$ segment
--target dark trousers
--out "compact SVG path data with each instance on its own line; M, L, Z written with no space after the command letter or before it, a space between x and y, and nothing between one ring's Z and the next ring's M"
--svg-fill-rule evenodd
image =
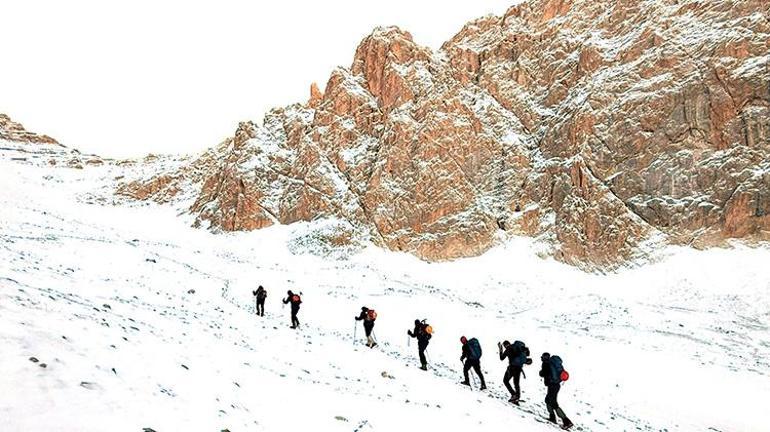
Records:
M427 360L425 355L425 351L428 345L427 343L418 343L418 352L420 361L422 366L427 366Z
M471 367L479 377L481 383L481 387L486 387L484 377L481 371L480 364L480 360L476 359L475 360L467 359L464 364L463 372L464 374L465 382L469 384L469 372Z
M571 423L564 412L559 406L557 398L560 388L560 384L547 384L547 392L545 400L549 415L549 419L555 423L555 415L558 415L564 423Z
M368 338L370 336L373 330L374 324L374 322L372 321L364 321L363 326L364 326L365 334Z
M299 311L299 308L292 308L291 313L292 328L294 328L299 327L300 323L298 319L297 315Z
M519 399L521 395L520 390L520 378L522 371L521 367L509 365L504 375L503 380L505 386L510 393L515 399ZM510 383L511 377L513 380L513 388Z
M264 309L265 299L257 299L256 306L256 311L257 315L262 316L264 316Z

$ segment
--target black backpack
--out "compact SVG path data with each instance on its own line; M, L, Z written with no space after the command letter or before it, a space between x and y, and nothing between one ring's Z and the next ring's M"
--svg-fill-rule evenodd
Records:
M482 350L479 342L476 338L472 338L467 341L468 349L469 353L468 358L471 360L479 360L482 355Z
M569 376L564 369L562 359L557 355L552 355L549 360L551 372L551 382L555 384L560 382L568 380Z
M513 348L513 360L512 358L514 364L521 367L525 364L530 364L531 362L527 363L528 358L530 354L529 348L521 341L517 340L512 344Z

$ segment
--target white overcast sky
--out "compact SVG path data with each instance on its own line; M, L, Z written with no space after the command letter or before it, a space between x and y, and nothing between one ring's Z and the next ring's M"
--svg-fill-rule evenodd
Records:
M120 1L0 0L0 111L23 123L30 130L51 135L70 147L110 157L132 157L151 153L193 153L212 146L233 133L240 120L259 120L269 108L306 100L313 80L323 88L332 69L338 65L349 66L358 42L377 25L397 25L411 33L417 42L436 49L471 19L491 13L500 15L517 0L476 0L298 1L176 1L146 0Z

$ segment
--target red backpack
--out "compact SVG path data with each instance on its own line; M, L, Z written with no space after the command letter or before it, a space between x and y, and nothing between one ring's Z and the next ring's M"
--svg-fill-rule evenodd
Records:
M296 303L300 303L301 301L300 295L294 294L291 299L292 302Z
M375 310L371 309L370 308L367 312L367 318L369 321L373 321L376 320L377 316L377 312Z

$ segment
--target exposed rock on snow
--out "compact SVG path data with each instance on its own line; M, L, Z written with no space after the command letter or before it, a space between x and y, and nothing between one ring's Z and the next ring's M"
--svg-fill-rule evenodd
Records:
M21 142L56 145L59 146L61 145L54 139L46 135L41 135L28 131L19 123L12 121L6 114L0 114L0 140L16 141Z
M206 159L128 186L136 198L167 202L187 169L203 174L199 194L190 209L197 221L216 230L250 230L324 217L344 218L382 247L410 252L431 261L481 254L506 234L537 236L553 242L551 253L563 261L585 267L612 267L645 252L642 246L662 239L702 247L723 244L725 239L766 240L770 238L770 28L762 1L682 2L532 1L512 7L502 17L488 16L472 21L436 52L415 43L410 34L394 27L378 28L359 44L350 69L337 68L322 93L314 83L308 103L270 111L263 124L245 123Z

